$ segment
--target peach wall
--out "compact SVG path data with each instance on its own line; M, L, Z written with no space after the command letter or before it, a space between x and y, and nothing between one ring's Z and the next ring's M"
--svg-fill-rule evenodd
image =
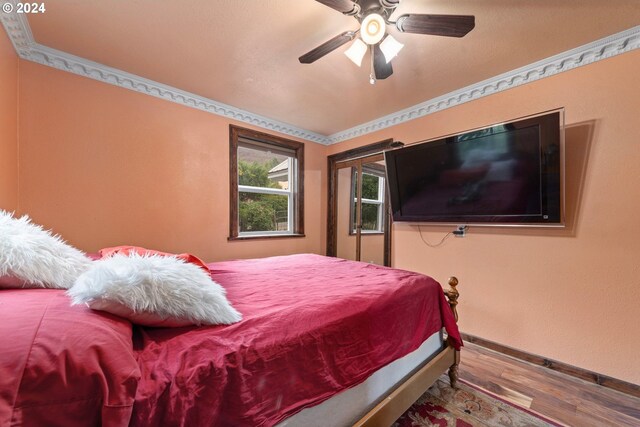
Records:
M19 61L15 51L6 33L0 29L0 209L11 211L17 210L18 206L18 118L18 79Z
M433 249L423 243L415 225L394 224L392 259L395 267L424 272L443 282L451 275L459 276L461 328L465 332L533 353L632 382L640 385L640 341L637 327L640 323L640 223L637 218L640 211L640 86L638 82L640 50L631 52L493 95L330 147L329 154L390 137L408 143L457 132L558 107L566 107L566 167L567 229L561 230L487 228L472 227L467 237L450 239L441 247ZM424 238L436 243L451 227L422 226Z
M35 221L52 228L73 244L86 251L93 251L106 246L124 244L141 245L171 252L188 251L208 260L256 257L303 252L325 253L326 190L324 180L326 173L326 147L311 143L305 145L305 238L228 242L229 216L229 123L250 127L218 116L29 62L20 61L20 177L21 181L20 210L31 215Z

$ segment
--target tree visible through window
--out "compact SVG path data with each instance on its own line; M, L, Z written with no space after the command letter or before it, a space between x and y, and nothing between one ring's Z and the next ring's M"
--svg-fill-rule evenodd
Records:
M232 223L231 238L256 236L261 237L273 235L302 234L301 205L302 196L301 191L302 187L300 170L302 162L302 144L274 137L269 135L231 126L231 144L232 157L231 174L232 188ZM235 205L233 194L234 190L237 202Z
M289 220L291 216L289 211L292 195L290 181L293 157L278 154L262 149L255 149L240 145L238 151L239 231L242 232L289 231L290 227Z
M370 171L363 171L362 182L362 201L361 205L362 225L362 233L379 233L384 232L384 204L385 188L384 177L374 169ZM356 187L357 179L357 171L354 170L352 177L352 191L353 197L351 227L352 233L356 233L357 217L357 211L356 207L357 201L357 191Z

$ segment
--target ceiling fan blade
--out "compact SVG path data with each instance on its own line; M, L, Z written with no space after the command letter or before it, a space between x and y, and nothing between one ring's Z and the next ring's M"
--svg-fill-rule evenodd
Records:
M475 17L466 15L439 15L417 14L406 14L399 17L396 22L397 29L402 32L443 36L454 37L462 37L472 30L475 26Z
M391 63L387 63L384 55L380 48L379 44L375 44L373 51L373 65L375 76L377 80L382 80L387 78L392 75L393 69Z
M327 6L344 14L350 15L358 13L360 9L357 4L350 0L315 0Z
M356 32L352 31L347 31L333 38L312 50L305 54L299 57L299 62L305 64L309 64L314 62L329 53L341 46L352 40L355 36Z

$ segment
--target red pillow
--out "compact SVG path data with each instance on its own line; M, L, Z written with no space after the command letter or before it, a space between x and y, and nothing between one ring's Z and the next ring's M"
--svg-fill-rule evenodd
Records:
M168 257L175 257L184 260L185 262L194 264L200 267L209 273L210 271L206 264L200 259L194 255L186 253L178 254L173 254L144 248L135 246L118 246L116 247L104 248L99 251L99 253L103 259L118 254L127 256L132 253L135 253L141 255L156 255Z

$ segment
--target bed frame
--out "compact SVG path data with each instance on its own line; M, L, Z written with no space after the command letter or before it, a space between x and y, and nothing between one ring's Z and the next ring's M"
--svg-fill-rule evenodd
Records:
M354 427L390 427L443 373L448 371L451 387L455 389L458 378L458 367L460 360L460 353L448 344L436 356L432 358L395 389L362 418L354 424ZM457 307L459 294L456 288L459 280L455 277L450 277L448 281L450 289L444 291L457 323L458 318Z

